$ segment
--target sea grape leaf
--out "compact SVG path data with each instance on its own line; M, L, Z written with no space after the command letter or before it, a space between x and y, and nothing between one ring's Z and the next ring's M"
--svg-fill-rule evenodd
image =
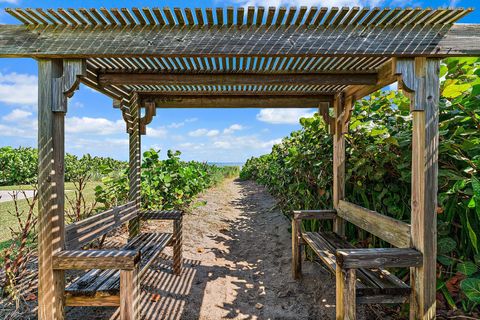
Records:
M475 303L480 303L480 279L472 278L467 278L460 283L460 287L469 300L470 300Z
M457 271L467 276L471 276L472 275L479 270L476 264L470 261L466 261L457 265Z
M453 239L449 237L445 237L438 240L437 247L437 251L439 255L450 253L452 251L457 247L456 241Z

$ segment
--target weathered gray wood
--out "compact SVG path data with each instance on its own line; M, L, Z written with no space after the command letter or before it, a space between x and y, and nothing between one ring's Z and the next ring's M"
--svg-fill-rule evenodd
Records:
M296 210L294 211L293 212L293 218L296 219L316 219L325 220L334 219L337 217L336 210Z
M385 294L385 295L363 296L361 296L357 295L356 303L359 304L402 304L408 301L408 296L396 295L389 295Z
M340 200L337 210L337 214L344 219L399 248L406 248L410 247L410 225L406 223L368 209L362 207L346 201Z
M140 283L139 278L138 265L136 269L130 270L120 270L120 320L133 320L140 319Z
M39 152L38 201L38 268L39 272L38 293L39 299L38 318L42 320L59 319L64 319L64 300L63 296L64 280L64 271L55 271L52 267L52 256L63 249L64 243L64 121L65 113L61 112L57 113L52 112L53 102L53 96L58 94L54 85L54 79L62 76L62 60L38 60L38 77L39 81L38 98L38 148Z
M63 59L63 73L61 77L54 79L53 83L54 89L56 93L53 97L52 111L57 112L67 112L67 99L73 96L74 91L78 89L80 82L80 77L85 76L86 74L86 61L83 59Z
M420 267L411 269L412 296L411 301L411 319L418 319L427 320L435 318L436 292L436 264L437 232L437 217L436 210L437 206L438 174L438 158L439 136L438 130L439 112L439 75L440 61L435 59L415 59L416 90L413 110L412 159L412 191L411 237L413 247L423 254L423 263Z
M237 55L277 55L286 54L290 56L320 56L324 55L341 56L423 56L435 57L456 56L480 56L480 26L472 24L452 26L449 32L449 26L439 27L418 26L411 28L400 26L385 28L381 26L370 27L346 26L340 25L334 28L299 26L290 26L286 28L273 28L261 26L215 26L207 28L197 27L186 28L182 27L141 26L130 28L117 27L109 28L60 28L50 27L43 29L29 29L24 26L0 25L0 57L46 57L50 58L63 57L80 58L106 56L116 57L139 56L195 56L207 54L214 56Z
M96 297L114 296L119 295L120 289L120 274L119 270L107 270L93 269L88 271L77 279L72 283L68 285L65 291L67 295L67 300L74 301L71 297L93 297L89 301ZM148 268L172 239L172 234L168 233L143 233L133 239L125 246L119 249L119 251L141 251L141 257L139 274L140 278ZM95 267L94 262L90 267Z
M292 277L295 279L299 279L301 276L301 246L300 241L301 225L301 221L297 219L292 219L291 223L292 231Z
M356 284L356 292L358 297L371 297L366 300L375 300L374 296L396 296L404 299L410 295L411 291L410 287L391 273L383 269L376 269L372 270L363 268L358 268L356 274L357 279ZM335 251L343 249L356 249L347 241L336 234L331 232L305 232L301 235L305 243L310 246L321 260L328 268L331 272L335 274L337 269ZM382 303L381 300L375 303Z
M142 220L178 220L182 219L183 213L184 215L183 211L177 210L145 210L141 212L140 216Z
M144 116L140 118L140 132L141 136L146 134L146 129L148 124L150 124L156 114L156 107L154 102L149 101L144 103L145 107L145 114Z
M399 267L417 267L423 263L422 254L415 249L407 248L361 248L357 249L337 249L336 254L336 260L338 265L343 269L362 268L376 268Z
M341 201L345 196L345 139L343 122L344 124L344 110L345 112L344 96L339 94L335 96L333 104L334 110L334 115L333 124L331 128L333 132L333 205L335 209L338 209L340 199ZM339 214L334 220L333 231L341 236L345 235L345 223Z
M157 108L313 108L317 107L319 102L324 101L331 101L331 95L310 95L306 96L296 95L247 95L236 95L234 91L229 95L185 95L181 94L173 95L151 95L144 97L155 101Z
M253 74L249 73L211 74L179 74L157 73L103 73L99 74L99 80L102 85L110 85L114 84L119 85L293 85L373 85L377 83L377 73L362 73L344 73L340 74L326 73L314 73L310 74L304 73L290 73L284 74L280 73L270 74L263 74L259 73Z
M135 93L132 103L130 104L131 128L129 135L129 201L133 201L139 207L141 207L141 195L140 191L141 185L141 176L140 172L141 166L141 145L140 122L141 99ZM137 216L137 218L130 220L128 226L130 239L138 235L140 231L140 220Z
M98 269L110 269L133 270L140 260L140 252L133 250L64 250L54 255L52 263L55 270L72 270L76 269L83 270L90 268L93 266Z
M181 275L182 269L182 257L183 235L183 215L181 215L179 219L174 219L173 222L173 270L175 275Z
M86 219L74 223L67 226L65 230L66 248L70 250L74 249L78 249L92 241L104 235L126 223L138 216L138 206L132 201L124 205L112 208L104 212L96 214Z
M345 95L352 97L353 101L358 100L395 82L398 80L397 76L394 72L394 64L391 60L382 65L378 71L377 83L373 85L353 85L348 87L345 91Z
M356 273L356 269L347 269L341 271L344 271L345 280L343 285L343 289L344 317L345 320L356 320L356 278L357 280ZM337 279L338 282L338 276Z

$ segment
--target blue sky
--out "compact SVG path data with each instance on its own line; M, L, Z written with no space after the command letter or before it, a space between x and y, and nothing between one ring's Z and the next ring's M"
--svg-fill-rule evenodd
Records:
M274 111L267 109L168 109L159 110L142 141L143 151L151 147L165 151L169 149L182 150L182 159L221 162L244 162L247 158L269 152L273 144L291 132L300 128L297 121L300 117L312 114L315 110L301 109L278 110ZM86 87L82 86L70 101L66 122L66 151L78 155L86 153L102 156L108 156L125 160L128 156L128 138L119 110L112 109L112 100ZM37 146L37 70L36 61L29 59L0 59L0 146ZM379 0L327 0L323 1L309 0L250 0L216 1L127 1L68 1L68 7L117 7L122 6L137 7L152 6L190 7L245 6L252 5L275 6L351 6L355 5L368 7L379 6L404 7L412 6L431 7L478 7L478 0L432 0L428 1L406 0L383 1ZM65 1L0 0L0 23L18 23L2 10L7 7L41 7L54 8L67 6ZM460 22L469 23L480 23L480 9L463 18Z

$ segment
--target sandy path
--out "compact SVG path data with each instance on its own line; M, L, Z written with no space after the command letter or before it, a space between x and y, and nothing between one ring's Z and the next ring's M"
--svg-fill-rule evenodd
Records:
M181 277L171 274L170 259L160 261L148 271L142 285L141 319L184 319L188 320L247 319L334 319L335 285L332 276L315 263L305 262L303 268L303 280L293 281L290 274L291 242L288 219L275 208L275 200L261 187L252 182L232 180L227 181L201 195L195 203L206 203L193 209L184 217L184 269ZM67 319L99 319L118 318L118 312L111 308L67 308ZM146 227L163 229L170 228L167 224ZM118 241L121 237L117 235L113 240ZM167 247L166 254L172 254ZM359 313L359 319L365 318Z
M198 262L189 292L185 298L179 319L334 319L334 279L317 265L309 262L304 264L304 277L302 281L293 281L290 275L291 244L289 220L275 208L275 200L261 187L252 182L246 182L228 180L221 185L210 190L197 200L206 202L205 206L199 207L186 217L184 231L185 242L184 255L187 259Z

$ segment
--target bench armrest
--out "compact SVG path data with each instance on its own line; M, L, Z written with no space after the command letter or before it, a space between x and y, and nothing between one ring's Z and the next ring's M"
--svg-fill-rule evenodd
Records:
M314 219L323 220L334 219L337 215L336 210L334 209L331 209L327 210L297 210L293 211L293 220Z
M181 220L183 216L184 212L179 210L146 210L140 212L140 216L142 220Z
M421 265L423 261L423 257L421 253L414 249L410 248L369 248L363 249L340 249L336 250L336 261L338 266L343 269L370 268L399 267L416 267Z
M81 270L90 269L102 269L125 270L132 270L136 267L140 260L140 251L132 250L65 250L58 253L53 256L53 268L59 270L70 270L77 269Z

